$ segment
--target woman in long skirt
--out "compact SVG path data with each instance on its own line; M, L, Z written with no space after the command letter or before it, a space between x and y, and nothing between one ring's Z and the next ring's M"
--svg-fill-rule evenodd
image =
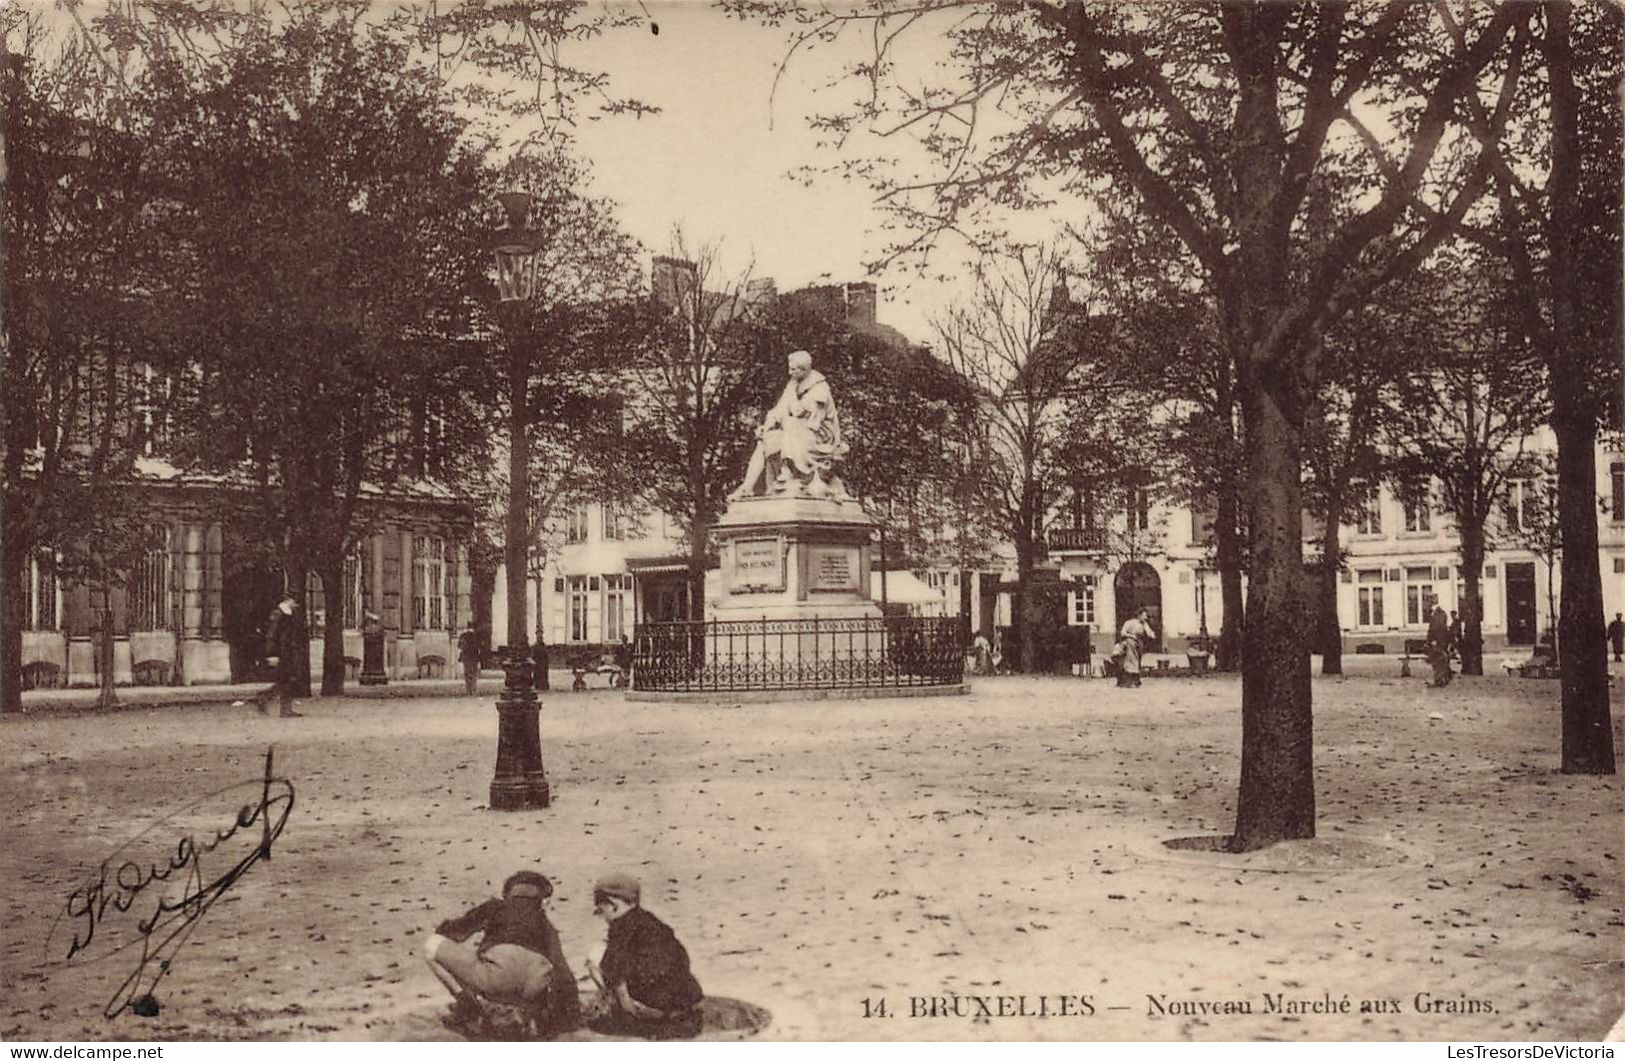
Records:
M1119 658L1117 684L1121 687L1139 687L1141 680L1141 665L1142 643L1151 639L1153 635L1149 623L1149 609L1141 608L1136 615L1123 624L1120 633L1121 654Z

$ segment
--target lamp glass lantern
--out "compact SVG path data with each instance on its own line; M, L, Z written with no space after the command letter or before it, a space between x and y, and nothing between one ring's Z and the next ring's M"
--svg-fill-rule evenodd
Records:
M507 226L497 233L494 249L497 271L497 282L500 302L506 303L529 300L534 294L538 262L538 247L527 224L532 196L524 192L508 192L499 197L507 218Z

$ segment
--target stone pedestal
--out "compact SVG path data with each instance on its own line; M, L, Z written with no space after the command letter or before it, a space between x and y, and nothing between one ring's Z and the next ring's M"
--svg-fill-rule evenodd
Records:
M870 598L871 534L874 524L855 501L783 496L746 497L733 502L711 531L720 553L719 599L709 616L720 621L762 619L838 619L879 617L882 611Z

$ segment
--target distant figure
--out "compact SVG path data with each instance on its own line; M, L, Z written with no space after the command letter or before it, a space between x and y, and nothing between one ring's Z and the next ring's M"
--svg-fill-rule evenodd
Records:
M271 684L252 699L260 714L268 714L270 703L273 698L279 701L279 717L303 717L293 709L297 654L309 651L296 601L292 594L285 594L271 612L266 632L265 653L268 664L274 660L274 678ZM245 706L247 701L239 700L232 706Z
M1433 670L1431 686L1442 687L1449 684L1454 675L1450 665L1452 638L1451 622L1442 606L1435 605L1430 619L1426 641L1427 658Z
M974 662L974 673L978 675L991 675L993 671L992 646L984 633L978 632L972 643L972 651Z
M1607 629L1607 635L1612 647L1614 661L1618 662L1622 661L1622 654L1625 654L1625 615L1616 611L1616 616Z
M1113 653L1118 657L1117 670L1117 683L1119 687L1139 687L1141 683L1141 658L1144 642L1150 641L1155 635L1150 625L1148 609L1143 607L1121 627L1118 645L1121 651Z
M461 1031L479 1023L486 1002L519 1007L533 1014L543 1035L555 1035L580 1025L580 1005L575 978L567 964L557 932L545 913L544 900L552 894L552 885L542 873L518 871L505 880L501 899L489 899L459 917L442 922L424 944L424 955L432 971L453 996L453 1006L442 1022ZM464 942L478 933L482 936L476 947Z
M688 954L669 926L641 907L640 882L626 874L611 873L594 884L594 913L608 924L607 940L600 961L588 960L587 970L600 992L601 1015L590 1024L595 1031L611 1034L629 1034L652 1039L693 1038L703 1025L700 1004L704 995L690 970Z
M1451 647L1459 654L1464 641L1464 621L1457 611L1451 610L1450 615L1450 635Z
M482 653L478 634L474 626L470 625L458 638L458 658L462 664L465 689L465 693L471 696L476 694L482 659Z

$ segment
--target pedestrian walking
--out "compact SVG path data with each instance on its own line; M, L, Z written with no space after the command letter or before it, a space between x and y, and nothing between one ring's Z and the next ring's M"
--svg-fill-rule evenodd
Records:
M274 678L271 684L252 699L261 714L268 714L272 699L279 701L279 717L303 717L293 707L298 655L302 651L308 653L308 645L297 601L291 593L286 593L271 612L266 632L265 653L268 662L274 661ZM232 706L244 706L247 701L239 700Z
M462 665L465 690L466 695L472 696L476 694L483 656L482 648L476 628L471 625L458 638L458 658Z
M1616 611L1616 616L1607 629L1607 635L1612 647L1614 661L1618 662L1622 661L1622 654L1625 654L1625 614Z
M1430 618L1426 642L1427 657L1433 671L1431 686L1442 687L1449 684L1454 675L1450 665L1450 656L1452 644L1452 629L1450 620L1442 606L1436 604Z
M1119 687L1139 687L1141 683L1141 659L1144 642L1150 641L1155 635L1150 625L1149 610L1142 607L1121 627L1117 650L1113 652L1117 659L1117 683Z
M1464 620L1458 612L1453 610L1450 614L1450 635L1451 645L1458 654L1464 642Z

